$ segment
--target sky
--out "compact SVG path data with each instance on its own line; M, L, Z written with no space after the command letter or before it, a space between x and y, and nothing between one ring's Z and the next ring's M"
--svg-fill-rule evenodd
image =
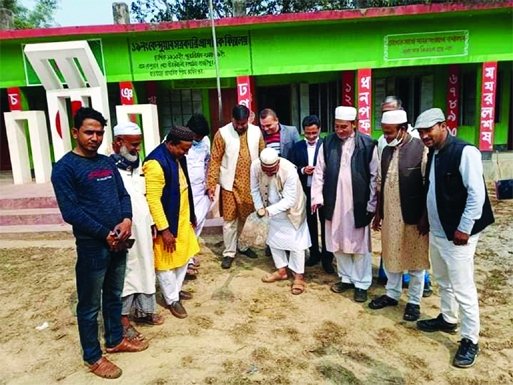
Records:
M55 20L59 25L64 27L69 26L77 26L98 25L113 24L112 9L112 2L125 2L130 6L132 0L60 0L60 8L55 14ZM32 9L35 4L35 0L21 0L20 2L26 7Z

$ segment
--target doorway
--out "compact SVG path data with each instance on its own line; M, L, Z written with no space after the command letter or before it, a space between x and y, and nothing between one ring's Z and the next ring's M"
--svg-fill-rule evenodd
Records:
M259 125L259 118L258 118L260 111L266 108L270 108L275 111L281 124L290 125L292 124L292 114L291 93L291 89L290 85L285 85L283 86L279 86L257 87L257 105L259 109L256 115L255 124Z

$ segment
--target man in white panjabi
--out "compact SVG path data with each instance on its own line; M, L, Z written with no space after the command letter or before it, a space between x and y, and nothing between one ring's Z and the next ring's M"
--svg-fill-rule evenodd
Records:
M194 208L196 216L196 220L195 235L199 238L205 223L207 216L212 204L207 192L206 183L208 168L210 160L210 140L208 136L210 132L209 124L204 115L196 113L191 116L186 125L194 134L193 144L186 157L188 171L194 203ZM190 277L195 277L200 262L198 257L193 257L189 262L187 273Z
M288 279L287 268L291 271L294 278L291 290L292 294L297 295L304 293L306 285L304 278L305 250L311 246L310 236L306 219L306 196L303 191L298 175L296 166L286 159L279 157L277 151L272 148L265 148L261 153L259 158L252 162L251 169L251 193L258 217L268 216L269 222L269 227L267 239L277 271L262 278L263 282L270 283Z
M133 312L133 318L136 322L157 325L163 324L164 318L157 314L157 308L155 294L156 289L154 263L152 226L153 222L146 199L145 179L141 171L139 153L142 140L142 132L137 124L130 122L118 124L114 129L114 141L112 147L114 152L111 156L119 170L125 187L131 198L133 212L132 233L136 241L132 248L128 250L126 270L122 299L123 304L122 313L122 320L125 337L132 339L144 339L143 335L135 330L130 323L129 317Z
M331 286L332 291L338 293L354 288L354 301L364 303L367 299L367 292L372 280L371 242L369 225L375 213L377 200L376 191L378 162L376 146L376 141L369 136L356 131L357 110L353 107L340 106L335 109L335 132L326 137L319 151L317 163L313 176L311 191L312 212L316 211L320 206L324 206L327 250L335 254L337 262L337 270L341 281Z

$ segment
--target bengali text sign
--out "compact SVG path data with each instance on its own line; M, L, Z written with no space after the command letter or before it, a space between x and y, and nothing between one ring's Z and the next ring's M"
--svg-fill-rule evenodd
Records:
M142 80L177 79L207 78L216 76L215 69L214 44L211 37L203 36L195 36L180 39L166 40L131 39L130 46L133 68L134 80ZM226 34L217 37L217 49L220 67L222 76L235 76L250 73L250 38L247 34L237 35Z
M456 30L454 31L446 31L422 33L400 34L386 35L384 39L384 59L388 61L397 60L407 60L445 57L464 56L468 55L469 34L467 30Z

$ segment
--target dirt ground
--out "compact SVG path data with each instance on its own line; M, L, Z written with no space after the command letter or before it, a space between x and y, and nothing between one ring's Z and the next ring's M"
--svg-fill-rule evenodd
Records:
M75 254L71 236L36 234L4 236L0 246L0 355L0 384L100 384L107 383L160 385L169 384L460 384L513 384L513 201L493 201L497 222L482 235L476 256L476 273L481 309L481 354L475 367L465 370L452 368L451 363L459 337L440 333L427 334L416 330L415 325L402 320L406 297L405 293L399 306L375 311L352 300L352 293L334 294L328 289L337 277L324 274L320 267L307 268L308 291L299 296L290 295L289 282L266 284L260 281L261 275L273 269L272 261L260 251L258 260L239 258L235 267L229 272L220 269L217 254L223 249L221 236L205 236L199 279L186 283L186 289L194 292L194 299L184 304L190 316L184 320L177 319L160 305L160 311L166 318L165 325L156 327L139 327L151 344L149 349L141 353L109 355L123 370L123 376L116 380L103 380L89 373L81 359L76 320L73 313L75 304L74 268ZM439 299L435 284L435 294L422 302L422 317L433 317L439 313ZM369 292L371 297L383 294L383 287L374 283ZM374 266L378 264L379 240L375 238ZM49 325L43 330L35 329L45 322Z

